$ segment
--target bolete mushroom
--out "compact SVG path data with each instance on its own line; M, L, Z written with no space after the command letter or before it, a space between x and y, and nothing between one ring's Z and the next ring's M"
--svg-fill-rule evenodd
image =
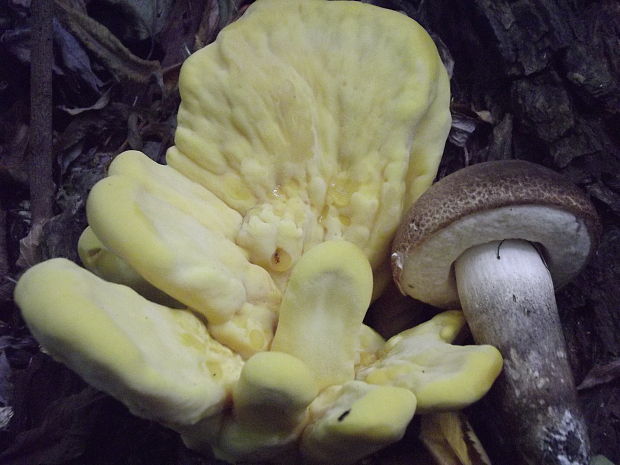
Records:
M508 421L517 450L528 464L588 464L589 449L585 423L577 405L576 392L555 301L554 289L565 284L581 270L594 250L598 240L600 225L595 209L583 193L556 173L541 166L523 161L512 160L482 163L453 173L432 186L413 206L399 229L393 245L392 262L395 279L403 293L438 307L451 307L460 303L476 342L495 345L503 354L505 370L495 387L500 394L502 413Z

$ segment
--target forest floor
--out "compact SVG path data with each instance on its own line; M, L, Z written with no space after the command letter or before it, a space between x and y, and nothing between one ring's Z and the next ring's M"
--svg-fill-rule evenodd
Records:
M53 98L30 76L33 65L31 38L39 34L28 0L0 1L0 464L110 465L115 464L206 465L220 463L187 450L174 432L131 415L120 403L86 385L81 379L40 351L24 324L12 299L15 282L26 268L45 258L66 257L79 263L75 245L86 224L84 205L89 190L103 175L114 156L127 149L139 150L161 163L173 141L179 97L178 80L180 65L189 54L214 40L219 30L242 14L248 2L229 0L165 0L157 2L132 2L128 0L57 0L53 31ZM611 0L472 0L468 2L379 0L366 2L402 11L420 22L433 36L451 73L453 126L438 177L486 160L525 159L557 170L585 190L596 206L603 222L603 235L597 252L581 275L558 293L557 298L581 403L588 422L593 452L620 464L620 4ZM492 408L483 401L466 411L495 464L511 465L510 440L499 435ZM429 463L417 438L418 426L413 424L403 441L364 462L370 464ZM50 141L51 170L39 172L42 180L34 190L32 146ZM37 119L31 110L51 102L51 128L32 131Z

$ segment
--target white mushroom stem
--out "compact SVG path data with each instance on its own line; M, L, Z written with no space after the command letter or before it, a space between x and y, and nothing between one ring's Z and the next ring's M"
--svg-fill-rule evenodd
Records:
M588 440L585 426L577 404L574 382L567 357L566 347L559 320L551 275L534 245L522 240L506 240L493 242L473 247L462 254L455 263L456 282L462 307L476 342L495 345L503 355L505 368L494 388L502 408L512 424L507 425L512 431L516 448L523 456L525 464L588 465Z

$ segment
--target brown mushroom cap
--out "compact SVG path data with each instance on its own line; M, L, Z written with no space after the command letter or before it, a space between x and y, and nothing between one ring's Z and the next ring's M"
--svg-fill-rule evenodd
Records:
M482 163L462 169L440 180L422 195L409 211L396 234L392 250L392 266L395 280L403 293L436 306L447 307L459 303L452 264L469 247L493 241L509 239L522 239L538 244L552 275L556 288L565 284L579 272L596 246L601 228L595 208L582 191L558 174L542 166L521 160L507 160Z

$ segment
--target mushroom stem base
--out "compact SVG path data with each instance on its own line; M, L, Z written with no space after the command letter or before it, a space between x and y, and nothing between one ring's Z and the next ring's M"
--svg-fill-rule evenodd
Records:
M521 239L493 242L471 248L458 258L455 264L457 285L462 308L476 342L497 346L504 358L504 369L491 392L502 413L501 421L507 428L516 450L522 455L523 463L553 465L587 465L589 461L589 444L584 421L577 404L576 391L558 315L552 279L536 248Z

